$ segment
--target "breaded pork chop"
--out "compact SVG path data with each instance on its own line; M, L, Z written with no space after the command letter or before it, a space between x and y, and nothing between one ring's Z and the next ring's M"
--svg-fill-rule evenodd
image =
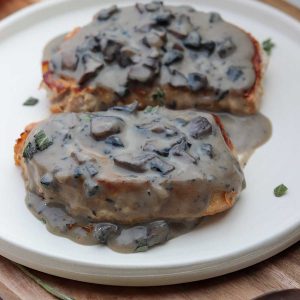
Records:
M137 103L124 107L115 107L107 112L87 113L70 113L56 114L44 121L30 125L17 141L15 148L15 162L22 167L27 190L39 196L48 204L54 203L63 205L70 216L87 218L94 222L104 221L131 224L161 219L174 221L197 218L207 215L212 215L230 208L234 203L244 186L244 175L233 152L233 146L224 131L218 117L205 113L193 111L176 111L163 108L148 108L144 111L135 111Z
M215 111L227 111L239 114L252 114L257 112L262 94L262 82L264 71L263 53L257 40L250 34L222 19L219 14L199 12L190 7L164 6L162 2L156 1L151 3L119 8L114 6L100 11L89 25L78 28L47 46L43 60L43 85L49 93L51 100L51 111L56 112L79 112L104 110L114 105L127 104L137 100L141 109L149 105L164 105L169 108L176 109L194 108Z

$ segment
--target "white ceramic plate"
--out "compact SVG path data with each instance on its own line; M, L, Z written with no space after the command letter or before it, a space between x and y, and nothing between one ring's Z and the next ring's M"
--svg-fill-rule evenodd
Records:
M56 275L83 281L116 285L157 285L172 284L208 278L237 270L256 263L273 255L299 240L300 236L300 201L299 197L300 137L300 124L299 120L300 106L299 86L300 70L300 27L298 23L287 16L268 6L253 1L225 0L189 0L189 4L200 10L220 12L225 19L234 23L252 33L260 40L271 37L276 44L267 73L262 110L273 122L273 135L270 141L256 152L245 169L247 187L240 200L231 211L209 219L197 229L145 253L129 254L120 254L100 246L82 246L60 237L48 233L44 225L34 218L24 204L25 192L19 169L13 163L13 148L14 142L26 124L45 118L49 115L48 104L45 93L37 90L41 79L40 62L43 47L49 39L76 26L89 22L93 14L101 8L115 3L125 5L133 1L83 0L52 0L35 5L16 14L0 23L0 71L1 93L0 141L1 145L0 163L1 167L0 180L0 254L10 259L35 269ZM289 188L288 194L280 199L273 196L273 188L281 183L285 183ZM36 107L25 107L21 104L28 96L36 96L42 100ZM165 2L176 4L187 3L183 0Z

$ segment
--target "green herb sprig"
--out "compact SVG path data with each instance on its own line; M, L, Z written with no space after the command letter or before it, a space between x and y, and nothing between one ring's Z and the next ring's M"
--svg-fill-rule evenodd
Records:
M25 106L32 106L36 105L39 101L38 99L33 97L29 97L23 104Z
M274 190L274 194L276 197L280 197L284 195L285 195L288 190L288 188L283 184L281 184L277 186Z
M270 56L273 48L275 47L275 45L271 39L272 38L269 38L265 40L262 43L262 45L264 50L267 54L268 55Z
M157 104L161 106L165 105L164 104L165 98L165 94L163 90L159 88L152 94L152 100Z

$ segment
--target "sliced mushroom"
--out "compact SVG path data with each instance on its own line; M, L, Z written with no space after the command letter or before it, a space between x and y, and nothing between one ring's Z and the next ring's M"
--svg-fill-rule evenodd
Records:
M188 85L191 91L196 92L204 89L207 88L208 83L207 78L206 76L199 73L189 73L188 76L187 81L188 79Z
M123 112L132 113L136 111L138 107L138 103L139 102L135 101L132 103L127 105L121 106L115 106L110 109L112 110L121 111Z
M233 42L231 38L227 38L224 42L221 43L218 49L218 54L220 58L225 58L231 55L235 52L236 48L236 46Z
M109 39L104 42L103 43L102 47L102 51L105 61L110 62L111 62L116 59L117 55L118 56L123 45L119 42L111 39Z
M226 73L227 76L229 80L230 80L234 82L238 80L244 73L242 69L241 68L241 67L234 66L230 66Z
M130 65L134 62L132 58L137 55L137 50L130 47L122 47L120 51L120 55L117 56L119 65L123 67L126 67Z
M152 29L149 33L146 34L142 40L143 44L144 44L148 47L151 47L160 48L165 44L166 40L166 34L165 32Z
M194 49L199 49L201 45L201 41L202 39L200 35L197 31L193 31L188 34L188 36L184 39L183 43L186 47Z
M176 49L169 49L164 55L162 59L162 63L166 65L170 65L174 63L182 60L183 58L183 52Z
M212 125L205 117L199 116L190 121L189 126L189 133L193 138L198 139L204 136L208 135L212 133Z
M178 38L182 39L186 37L193 28L193 26L191 22L190 17L182 14L177 18L173 20L171 24L168 28L168 31L174 35Z
M124 147L124 145L120 137L111 135L112 136L110 136L105 139L105 143L111 145L115 147Z
M143 60L143 64L151 69L156 73L154 74L158 74L159 72L160 67L160 63L158 59L150 58L151 57L147 57Z
M100 21L103 21L108 19L114 14L119 11L118 7L115 5L112 6L106 9L101 10L96 16L96 19Z
M116 235L119 231L119 229L117 225L110 223L99 223L94 226L93 235L96 240L98 240L100 244L106 244L109 238L111 238Z
M209 21L211 23L216 23L222 21L223 21L223 20L220 14L215 12L211 12L210 14Z
M79 84L83 84L92 78L96 77L98 73L104 65L103 61L95 56L95 55L90 54L86 54L82 56L82 61L84 65L84 70L78 80Z
M170 232L169 226L167 222L162 220L158 220L158 221L151 222L147 227L147 243L149 247L166 242L168 239Z
M141 65L135 65L131 67L128 74L128 78L131 80L134 80L140 82L146 82L154 78L154 71L151 69L145 66Z
M76 51L80 53L84 53L88 51L95 52L100 52L101 50L100 44L99 42L99 38L95 36L87 35L81 45L79 45L76 49Z
M154 15L153 20L154 20L156 24L165 26L169 24L174 16L170 11L164 11L162 12L157 13L159 14Z
M100 116L92 118L91 123L91 135L95 138L93 139L99 140L103 139L111 135L116 134L121 132L121 127L122 129L125 125L124 121L121 119L116 117L104 116Z
M174 87L187 87L188 85L187 79L186 79L184 75L176 70L173 70L172 75L170 81L170 85Z
M211 41L203 43L202 43L200 47L201 51L203 51L207 52L207 55L210 56L212 55L215 50L216 44L215 42Z
M174 166L166 162L158 157L155 157L148 162L151 170L157 171L161 173L163 175L165 175L173 171L175 168Z
M162 144L164 144L163 141L153 140L151 141L147 141L145 145L143 147L143 151L146 151L153 152L159 155L166 157L170 154L169 153L171 147L169 144L165 145Z
M143 154L136 155L128 154L122 154L115 157L114 156L114 161L115 165L120 166L118 167L124 168L131 171L138 172L144 172L147 170L146 165L147 161L148 161L156 156L155 155L151 153L147 153Z

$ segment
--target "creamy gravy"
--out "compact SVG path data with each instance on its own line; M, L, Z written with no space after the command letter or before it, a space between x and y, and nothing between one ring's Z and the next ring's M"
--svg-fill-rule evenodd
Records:
M64 40L61 36L45 48L43 61L50 61L50 70L56 75L74 79L78 84L111 89L118 95L122 97L128 92L128 87L131 82L149 83L158 86L169 84L174 87L188 87L192 92L210 90L214 89L215 93L207 94L212 100L219 100L225 97L230 92L237 94L242 94L253 86L255 79L255 73L252 61L254 53L254 46L248 34L234 25L226 22L216 13L203 13L186 6L165 6L159 1L146 4L138 4L134 6L118 8L113 6L96 14L92 22L81 28L72 38Z
M157 107L138 112L136 103L123 107L116 107L106 112L92 113L69 113L54 115L39 124L28 136L23 154L25 161L25 170L24 175L28 192L27 203L36 216L46 221L48 229L52 232L66 236L81 243L95 243L95 236L106 234L108 239L103 241L113 249L126 252L135 251L135 246L139 244L140 251L186 231L195 225L215 192L234 192L239 194L244 185L244 178L238 162L231 153L213 116L206 113L194 111L175 111ZM158 230L163 235L159 238L153 233ZM136 239L145 241L134 244L131 240ZM149 240L145 238L145 234L150 235Z
M271 136L272 132L272 127L271 123L269 119L263 115L259 113L254 115L246 116L237 116L225 113L216 113L221 119L226 131L228 135L231 139L236 149L241 166L245 166L248 160L255 150L257 148L267 142Z

